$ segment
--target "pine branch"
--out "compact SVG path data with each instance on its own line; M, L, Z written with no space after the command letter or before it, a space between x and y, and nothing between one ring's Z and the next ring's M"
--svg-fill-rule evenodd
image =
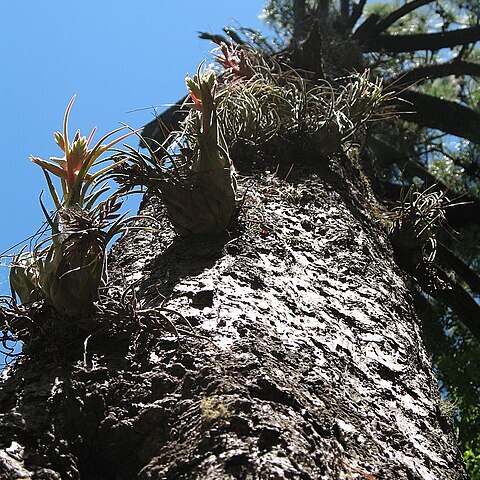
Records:
M294 0L293 10L294 14L294 29L293 36L297 41L301 40L305 37L306 17L306 5L305 0Z
M315 78L324 78L323 63L323 58L322 54L323 50L322 45L322 39L320 31L320 20L315 20L312 25L307 37L299 44L297 44L291 58L296 67L314 73Z
M404 72L388 82L388 85L404 88L415 83L422 83L432 79L444 77L451 75L459 76L464 75L469 75L473 77L480 77L480 63L471 62L460 60L452 60L452 61L439 64L432 64L418 67Z
M385 31L398 20L415 10L435 0L415 0L405 4L401 7L388 15L383 19L378 21L370 28L366 29L361 27L363 24L358 28L353 37L361 42L369 38L376 36ZM367 22L368 18L364 21Z
M361 17L363 13L364 8L367 2L367 0L361 0L357 3L352 4L352 12L349 23L350 30L352 29Z
M454 229L459 229L470 224L480 225L480 201L475 197L457 192L441 180L437 178L427 169L414 158L406 157L401 154L393 147L385 142L374 137L369 137L366 144L377 156L376 163L383 168L396 164L406 178L412 178L416 176L424 180L428 186L437 185L438 189L442 191L447 192L450 199L457 199L463 204L453 206L446 209L446 218L448 226ZM388 183L383 185L384 189L383 193L389 199L397 202L400 197L401 185Z
M431 286L430 279L422 278L420 285L424 291L449 307L458 317L458 318L476 339L480 342L480 306L465 290L462 286L455 281L449 278L447 274L442 269L436 269L435 273L439 278L441 285Z
M202 39L209 40L218 45L222 43L228 44L229 43L227 39L227 38L222 35L218 34L211 34L207 32L198 32L199 34L199 38Z
M473 110L458 103L441 99L430 95L412 91L404 91L401 95L399 102L400 110L407 113L401 113L401 116L406 120L422 126L437 129L449 134L467 139L476 144L480 144L480 113Z
M379 52L383 51L393 53L408 52L412 52L420 50L427 50L436 51L443 48L450 48L456 46L474 43L480 39L480 26L473 27L443 32L428 34L394 35L380 35L363 39L362 51L367 52ZM359 34L359 41L365 36L367 32ZM356 30L359 31L363 24Z
M341 0L341 4L340 13L342 18L344 19L348 19L350 12L350 0Z
M199 38L202 39L209 40L218 45L222 43L229 44L230 42L225 36L218 34L213 34L206 32L199 32ZM240 38L240 37L234 29L228 27L224 27L223 30L234 43L238 45L242 45L246 43Z
M480 277L466 264L452 252L449 248L438 242L436 260L444 266L455 271L455 273L461 277L469 287L473 293L480 295Z
M381 17L377 14L372 14L361 24L359 26L353 34L352 39L356 40L361 43L361 39L369 37L369 32L373 29ZM352 22L352 29L354 25Z
M319 0L317 8L317 17L320 22L322 26L325 22L329 12L329 0Z
M397 252L397 264L412 276L423 291L448 307L458 316L458 318L476 339L480 342L480 306L464 288L459 283L452 279L440 268L432 264L426 263L422 263L418 265L414 265L411 259L414 257L407 252Z
M243 45L246 43L245 42L234 29L227 26L223 28L223 30L235 44L239 45Z
M173 130L178 130L181 123L185 118L187 114L187 110L180 110L180 106L186 101L187 95L178 102L168 108L146 125L144 127L141 133L142 138L147 142L151 139L158 143L163 144Z
M374 34L378 34L383 32L386 30L399 19L407 15L413 11L425 5L433 2L435 0L415 0L405 4L401 7L388 15L377 24Z

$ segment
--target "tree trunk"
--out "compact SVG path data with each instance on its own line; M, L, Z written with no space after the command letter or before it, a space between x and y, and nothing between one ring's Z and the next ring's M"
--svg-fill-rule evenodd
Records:
M183 239L175 237L156 198L144 201L144 212L161 218L161 232L144 232L125 237L113 248L110 263L117 281L126 285L138 279L139 307L161 305L161 294L169 299L165 306L180 312L193 327L167 313L174 326L160 317L111 318L111 330L64 349L52 363L51 351L27 355L5 373L0 396L0 478L5 479L232 479L393 479L450 480L467 478L456 445L450 418L446 417L408 289L392 258L391 246L370 209L374 202L352 158L315 159L315 166L295 167L286 183L271 175L255 174L243 182L249 187L237 228L228 235Z

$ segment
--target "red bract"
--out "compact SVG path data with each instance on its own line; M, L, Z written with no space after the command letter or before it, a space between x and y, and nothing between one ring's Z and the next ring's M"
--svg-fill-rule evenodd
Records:
M250 78L253 76L253 72L251 68L248 64L246 60L244 52L240 49L236 49L228 46L223 41L220 45L220 49L223 55L216 55L215 58L217 62L227 70L230 70L234 75L239 77Z

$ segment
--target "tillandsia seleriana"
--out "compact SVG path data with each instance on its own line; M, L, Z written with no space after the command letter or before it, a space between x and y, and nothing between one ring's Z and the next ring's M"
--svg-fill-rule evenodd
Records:
M430 262L435 259L437 242L436 237L438 229L446 224L445 208L458 205L447 198L446 193L435 189L436 185L431 186L420 192L417 186L411 185L410 187L402 186L398 206L383 215L382 220L392 240L394 247L400 251Z
M233 47L221 44L215 59L225 70L222 75L217 104L217 112L224 129L225 138L230 146L240 142L253 144L259 147L277 137L297 139L302 138L313 142L320 153L329 154L339 151L353 140L354 133L360 126L382 114L378 107L391 96L383 92L381 80L371 81L369 70L330 82L324 79L315 83L303 77L300 72L278 61L273 57L254 50L244 45Z
M114 171L115 179L127 189L140 185L158 191L167 207L169 217L179 235L220 232L228 226L236 209L236 181L230 154L236 146L248 144L258 149L272 140L290 137L293 141L308 140L321 154L330 154L341 150L345 143L350 141L359 125L372 118L377 107L384 99L380 82L369 82L369 72L343 79L341 86L335 88L327 81L315 84L303 78L299 72L276 61L273 57L245 46L232 47L222 44L215 60L225 69L218 78L211 69L199 69L196 75L186 80L190 94L190 110L179 132L173 132L164 144L159 144L153 139L148 139L149 155L130 149L118 155L129 160Z
M111 131L92 146L95 127L88 137L82 136L78 130L71 142L68 137L68 120L75 96L69 103L64 116L63 131L54 133L55 142L65 155L61 158L51 157L49 162L32 156L31 160L42 168L56 211L50 215L40 199L41 206L47 221L47 235L37 241L30 252L21 251L11 262L10 283L13 296L17 296L24 305L43 299L61 315L74 316L84 315L93 311L99 287L107 281L106 248L112 237L124 230L132 219L120 214L119 210L123 200L119 195L112 195L103 202L98 199L110 189L103 181L115 164L110 164L93 172L93 167L98 164L100 156L132 133L130 132L110 141L103 143L121 129ZM61 178L61 196L56 190L51 174Z
M121 158L127 159L129 163L119 166L114 175L116 180L127 188L136 185L142 185L157 191L165 204L170 219L177 233L183 236L193 234L212 234L224 231L231 222L237 208L237 187L234 169L217 112L217 80L214 70L200 68L192 78L187 77L186 81L191 101L190 110L182 131L172 133L165 145L150 143L148 156L132 149L119 154Z

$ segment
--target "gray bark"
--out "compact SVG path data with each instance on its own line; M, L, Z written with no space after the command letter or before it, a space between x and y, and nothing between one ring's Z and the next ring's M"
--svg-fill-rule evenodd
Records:
M7 479L265 479L338 479L342 478L448 480L467 478L455 442L451 421L443 413L438 389L421 337L421 328L403 277L394 263L389 243L369 207L374 201L348 158L318 159L314 168L295 168L287 183L256 174L245 181L249 189L238 227L228 235L185 239L176 238L159 203L153 197L144 202L143 211L160 217L161 232L143 232L124 238L114 248L110 262L117 281L126 285L139 278L139 299L153 306L161 303L160 293L168 298L167 306L182 313L192 323L193 331L178 322L179 340L168 323L111 319L111 330L90 340L84 352L83 343L71 346L53 364L47 351L27 356L4 374L0 395L0 477Z

